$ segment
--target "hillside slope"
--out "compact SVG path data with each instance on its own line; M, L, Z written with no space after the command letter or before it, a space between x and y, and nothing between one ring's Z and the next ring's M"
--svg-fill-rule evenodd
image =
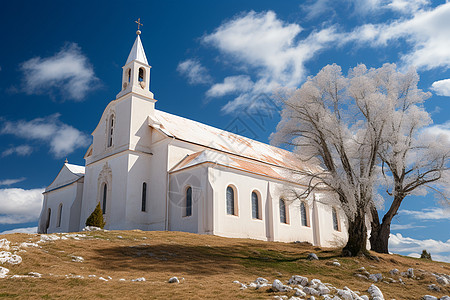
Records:
M284 285L294 275L304 276L310 280L318 279L339 289L347 287L364 295L369 295L367 290L374 282L363 277L369 274L381 273L384 279L376 284L387 299L419 299L425 295L433 295L439 298L450 294L450 285L438 284L435 274L450 274L450 264L393 255L378 255L379 261L362 257L354 258L339 257L340 250L319 249L303 243L287 243L267 242L244 239L234 239L177 232L147 232L134 230L130 231L93 231L76 234L57 234L53 235L21 234L0 235L0 261L9 259L6 253L10 253L10 262L17 263L18 257L11 257L14 253L23 259L19 264L0 263L0 267L9 269L8 273L3 275L0 268L0 296L21 299L39 298L104 299L213 299L270 299L277 295L293 296L295 291L277 292L271 287L274 280L279 279ZM259 277L265 277L271 285L257 289L250 287L241 289L241 285L232 281L239 281L247 285ZM414 268L414 277L410 278L406 275L392 275L388 272L395 268L404 273L410 268ZM316 253L320 260L307 260L308 253ZM172 276L180 278L180 283L167 283ZM428 290L430 284L439 288L440 292ZM131 281L143 277L146 281ZM331 288L330 295L338 292ZM4 237L10 244L5 241L1 242Z

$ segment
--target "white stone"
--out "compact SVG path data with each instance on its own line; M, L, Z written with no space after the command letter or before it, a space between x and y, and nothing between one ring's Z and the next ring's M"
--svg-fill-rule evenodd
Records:
M381 273L376 273L378 274L370 274L368 278L373 281L376 282L382 281L383 277Z
M0 249L9 250L10 250L10 241L9 241L5 238L1 239L0 240Z
M396 275L399 274L399 270L395 268L391 270L388 272L392 275Z
M372 298L378 297L378 299L384 300L384 297L381 291L378 287L373 284L368 288L368 293L370 294Z
M109 280L103 277L99 277L99 280L105 281L109 281Z
M120 278L119 281L127 281L123 278Z
M82 231L102 231L103 229L99 227L93 226L87 226L83 228Z
M295 292L295 294L293 295L300 297L306 297L307 295L305 292L298 288L294 288Z
M342 265L338 262L332 262L332 265L335 266L339 267Z
M308 284L308 278L306 277L301 276L297 275L294 275L289 279L288 284L291 284L305 286Z
M130 281L137 282L143 282L147 280L143 277L138 277L140 278L133 279Z
M22 258L19 255L13 254L10 252L5 251L1 251L0 254L0 263L19 264L22 262Z
M406 273L407 277L412 278L414 277L414 270L413 268L409 268Z
M307 294L315 296L319 296L320 295L318 291L315 289L311 287L304 287L303 292L305 292Z
M434 296L428 295L426 295L422 297L422 300L438 300L438 298Z
M259 285L267 284L268 282L268 280L264 278L260 277L259 277L255 280L254 284L255 283Z
M310 260L317 260L319 259L317 255L314 253L310 253L309 255L308 253L307 259Z
M41 278L42 276L43 275L37 272L29 272L28 275L33 276L31 277Z
M445 277L443 276L439 276L437 277L436 278L437 282L440 284L445 286L449 284L449 280Z
M84 262L84 258L80 256L72 256L72 261L75 262Z
M9 272L9 269L5 268L0 266L0 278L5 278Z
M369 297L366 295L362 295L361 297L360 295L361 299L365 300L369 300Z
M167 281L170 283L179 283L179 279L176 277L172 277ZM241 286L242 288L242 285Z
M36 243L28 242L25 242L21 243L19 247L23 248L34 247L41 247Z
M323 284L318 284L320 285L316 288L319 293L319 295L325 295L330 293L330 289L326 286Z
M439 299L440 300L450 300L450 296L444 296Z
M309 286L315 289L321 284L323 283L318 279L313 279L309 282Z

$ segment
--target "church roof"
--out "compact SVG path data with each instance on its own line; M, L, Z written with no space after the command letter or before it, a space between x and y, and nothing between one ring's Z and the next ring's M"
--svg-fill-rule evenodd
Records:
M145 64L148 65L148 63L143 46L139 35L138 34L131 50L125 65L135 60Z
M262 162L272 165L290 169L296 169L307 170L313 172L317 172L321 171L320 167L311 165L304 162L300 162L293 153L288 151L223 130L181 117L157 110L155 110L156 119L161 123L160 127L165 134L175 137L175 138L224 152ZM233 158L237 164L237 158ZM239 162L242 166L245 162Z
M65 163L52 183L45 189L45 193L67 186L77 181L85 175L85 167L83 166L75 165L67 163Z
M86 167L77 165L66 163L66 167L73 173L76 175L81 176L83 176L85 173L85 168Z

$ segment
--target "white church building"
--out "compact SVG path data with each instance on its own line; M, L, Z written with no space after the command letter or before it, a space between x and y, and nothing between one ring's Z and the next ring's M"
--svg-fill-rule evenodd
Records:
M290 180L288 170L305 168L291 152L191 120L155 109L156 100L150 89L150 69L138 31L138 35L123 69L121 90L115 99L107 105L93 134L93 140L84 157L86 166L81 166L65 163L52 183L46 188L38 228L39 233L74 232L82 230L88 217L100 201L106 223L105 230L125 230L132 229L182 231L195 233L283 242L301 241L325 247L346 241L346 222L342 209L329 203L325 190L312 193L306 200L288 200L284 194L287 189L305 189L301 185Z

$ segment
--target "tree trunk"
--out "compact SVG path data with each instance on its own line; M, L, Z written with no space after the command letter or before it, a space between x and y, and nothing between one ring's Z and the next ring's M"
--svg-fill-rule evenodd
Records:
M348 240L346 245L343 250L343 256L357 256L368 253L366 248L367 240L367 230L365 222L365 215L363 212L359 212L355 216L353 220L348 222Z
M394 195L394 200L390 208L383 218L382 223L377 226L376 222L372 222L370 242L371 246L371 250L372 250L378 253L389 253L388 248L388 242L390 235L390 227L392 219L396 215L402 201L405 197L403 193L397 192L395 196Z

